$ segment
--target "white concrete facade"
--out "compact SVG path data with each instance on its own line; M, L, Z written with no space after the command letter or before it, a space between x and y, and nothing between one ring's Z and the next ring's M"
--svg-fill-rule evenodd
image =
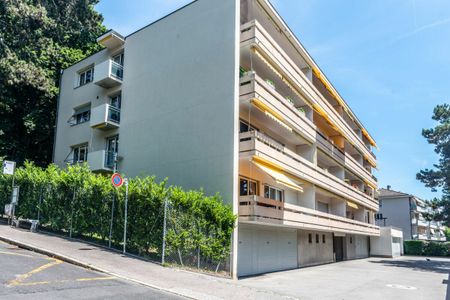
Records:
M425 206L425 202L419 198L413 195L396 191L390 189L380 189L379 196L379 211L381 219L377 221L378 225L383 226L392 226L399 228L403 231L403 238L406 240L420 240L443 241L447 241L444 232L444 226L439 222L427 221L422 214L428 210Z
M126 37L111 31L98 39L105 49L66 69L63 74L59 106L54 162L61 166L86 160L94 171L111 172L114 167L128 176L155 175L161 180L168 177L170 183L189 189L204 188L209 195L219 192L239 217L233 239L231 273L236 277L369 256L369 236L379 236L379 228L374 221L374 214L378 208L375 192L377 183L371 172L376 165L376 158L371 150L376 143L267 0L197 0L164 18Z

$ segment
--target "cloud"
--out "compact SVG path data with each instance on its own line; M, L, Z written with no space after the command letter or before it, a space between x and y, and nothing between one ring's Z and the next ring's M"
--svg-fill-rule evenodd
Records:
M397 42L404 39L408 38L417 34L418 33L443 25L450 23L450 18L446 18L438 21L421 26L412 31L399 36L398 37L394 39L393 43Z

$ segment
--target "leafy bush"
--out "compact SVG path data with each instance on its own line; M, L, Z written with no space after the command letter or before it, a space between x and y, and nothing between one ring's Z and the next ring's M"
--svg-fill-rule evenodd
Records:
M430 242L426 244L425 245L423 249L423 255L434 256L447 256L449 253L446 245L443 243Z
M404 241L404 251L405 255L422 255L423 251L424 243L423 241L411 240L409 241Z
M130 251L155 258L160 258L162 251L163 219L164 211L164 199L168 198L168 214L166 246L168 256L174 254L182 265L184 257L192 257L201 252L203 260L217 264L221 262L229 256L230 250L231 235L234 227L235 217L230 206L223 203L219 195L209 197L204 195L203 191L185 191L178 187L166 187L166 181L156 183L154 177L129 179L127 246ZM112 243L117 247L121 245L124 226L124 212L125 188L116 189L112 187L109 177L92 173L86 165L76 165L61 169L52 164L44 170L28 162L24 166L16 170L15 181L20 188L19 204L16 211L16 216L29 219L40 219L41 226L56 231L67 233L71 231L74 236L91 238L104 243L109 237L111 216L113 217L112 228ZM12 181L12 176L0 174L0 209L10 202Z

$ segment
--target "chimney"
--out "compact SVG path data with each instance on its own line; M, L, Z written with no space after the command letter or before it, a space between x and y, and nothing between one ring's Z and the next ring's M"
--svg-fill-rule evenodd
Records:
M387 185L387 190L391 190L391 185Z

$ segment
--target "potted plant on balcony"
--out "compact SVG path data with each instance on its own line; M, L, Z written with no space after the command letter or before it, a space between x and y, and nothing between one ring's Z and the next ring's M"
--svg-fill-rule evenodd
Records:
M269 79L266 79L266 83L272 88L275 90L275 85L273 81Z
M305 116L306 116L306 112L304 108L302 107L297 107L297 111L301 114Z
M292 105L294 105L294 102L292 98L293 97L287 96L286 95L285 100L291 104Z

